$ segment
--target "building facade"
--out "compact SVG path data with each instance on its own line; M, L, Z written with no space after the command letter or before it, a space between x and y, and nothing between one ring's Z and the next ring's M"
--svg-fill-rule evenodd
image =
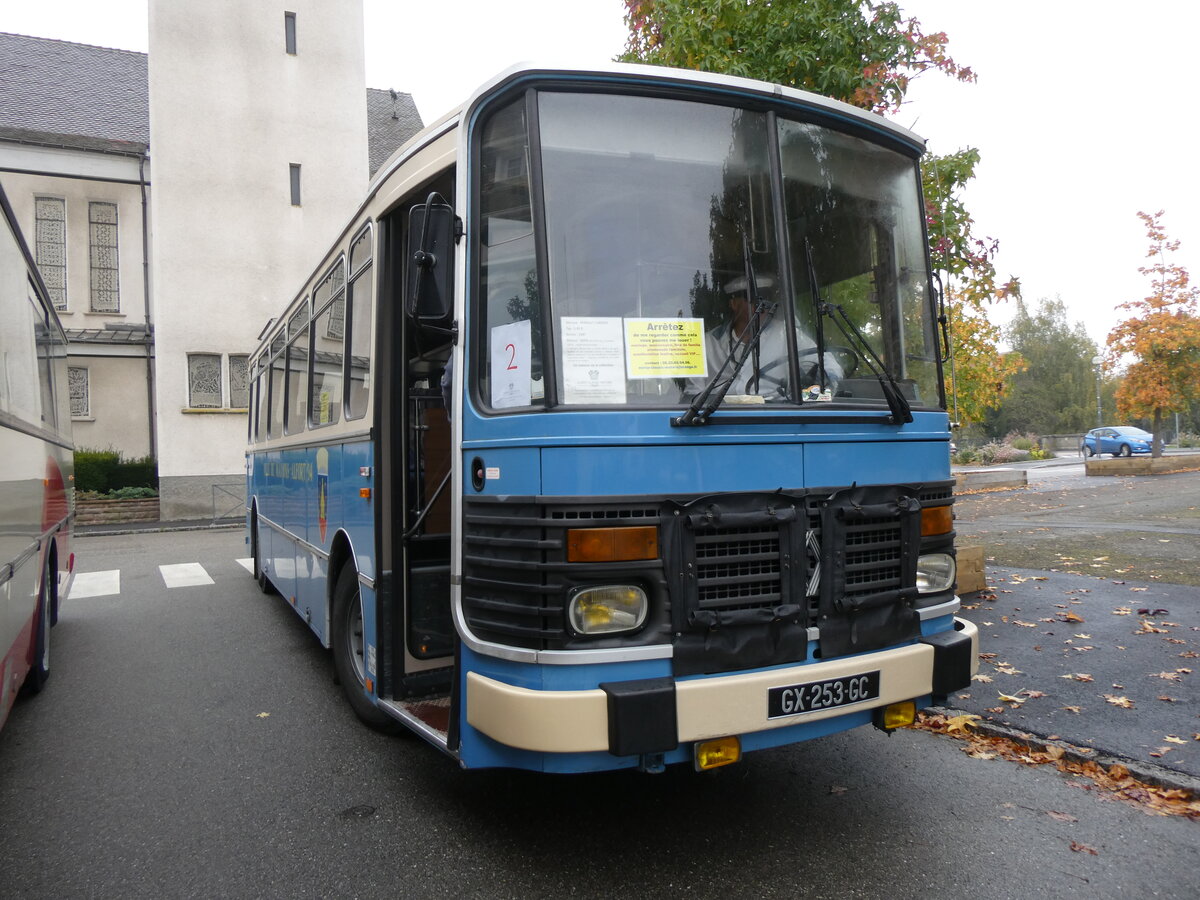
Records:
M0 33L0 174L69 331L72 411L77 447L119 449L128 459L149 455L158 459L162 518L195 519L237 514L242 499L247 360L262 325L285 304L364 193L369 175L422 125L410 95L364 88L362 3L302 0L283 6L225 0L151 0L149 55Z

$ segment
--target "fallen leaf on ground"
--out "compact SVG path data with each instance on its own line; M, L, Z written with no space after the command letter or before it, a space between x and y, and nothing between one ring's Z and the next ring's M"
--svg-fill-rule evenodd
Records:
M1083 852L1092 855L1098 855L1098 851L1087 845L1072 840L1070 847L1071 850L1077 852Z
M1129 709L1134 708L1134 702L1128 698L1123 696L1118 696L1110 694L1105 694L1104 697L1109 704L1122 708Z
M1089 683L1095 681L1092 675L1085 673L1069 673L1060 677L1065 679L1078 681L1085 683Z
M1051 817L1058 821L1065 822L1077 822L1078 818L1069 814L1048 809L1047 814Z
M1065 706L1060 708L1061 710L1071 712L1077 714L1081 712L1081 706Z
M1119 607L1113 611L1112 615L1124 616L1132 614L1132 608L1126 607Z
M1170 743L1182 745L1186 745L1187 741L1178 737L1171 735L1164 736L1164 740Z

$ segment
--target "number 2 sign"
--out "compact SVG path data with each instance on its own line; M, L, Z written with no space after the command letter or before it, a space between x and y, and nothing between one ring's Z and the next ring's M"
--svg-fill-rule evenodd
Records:
M531 328L528 319L492 328L490 335L490 357L491 405L495 408L505 408L529 406L531 402Z

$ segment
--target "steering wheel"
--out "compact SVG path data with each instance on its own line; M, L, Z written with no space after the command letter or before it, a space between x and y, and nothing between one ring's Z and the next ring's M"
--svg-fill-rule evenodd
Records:
M786 364L784 359L776 359L760 367L758 373L760 380L760 391L763 385L770 385L779 393L784 393L787 377L785 372L776 374L772 371ZM842 369L842 378L849 377L858 369L860 357L852 348L841 346L827 346L824 352L834 354L835 358ZM802 376L810 382L817 378L817 367L814 360L814 364L802 372ZM814 356L818 355L818 348L814 346L799 350L798 357Z
M852 377L859 367L861 358L857 352L851 348L843 346L832 345L825 348L825 353L833 355L842 369L842 378ZM802 359L807 356L817 356L820 351L819 347L813 346L798 350L798 356ZM816 365L814 361L811 371L815 373Z

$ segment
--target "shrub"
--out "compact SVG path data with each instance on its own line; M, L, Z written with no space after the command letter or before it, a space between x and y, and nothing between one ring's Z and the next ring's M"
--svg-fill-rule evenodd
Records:
M118 450L113 449L99 450L82 448L75 451L75 486L78 491L96 492L102 494L127 488L143 488L152 490L155 496L158 483L156 460L148 456L132 460L123 460Z
M78 449L74 455L75 485L77 490L103 493L109 490L110 480L120 461L120 455L118 451L110 449L104 450Z
M1181 432L1178 436L1178 446L1182 448L1192 448L1200 446L1200 435L1188 432Z
M112 499L147 499L157 497L157 492L154 488L146 487L123 487L119 489L110 491L107 496Z

